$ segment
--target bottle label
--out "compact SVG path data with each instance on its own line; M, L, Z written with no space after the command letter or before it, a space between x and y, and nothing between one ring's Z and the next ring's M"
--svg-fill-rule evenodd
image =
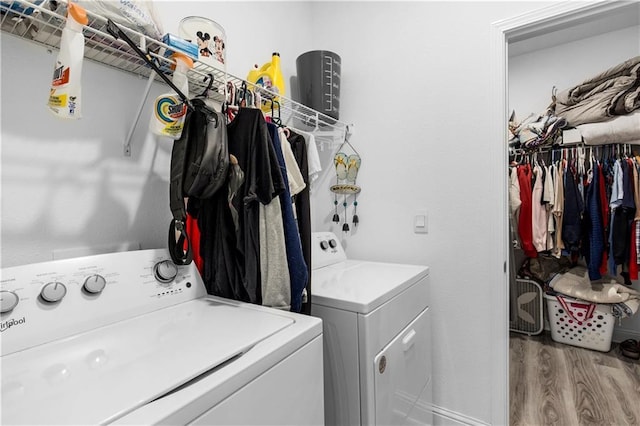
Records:
M55 90L51 90L48 103L48 106L54 108L61 108L66 106L67 102L67 95L66 93L58 94L55 93Z
M155 115L157 122L161 127L160 133L163 135L169 136L175 139L179 138L182 132L184 125L184 121L187 110L187 105L175 96L162 96L156 100L155 107Z
M163 130L163 134L167 136L169 136L175 139L179 139L183 130L184 124L184 122L182 118L171 124L166 125Z
M52 82L52 86L55 87L61 86L68 83L69 81L70 68L68 67L65 68L63 64L60 66L55 68L54 70Z
M279 94L279 90L277 86L273 85L271 78L267 75L261 75L254 84L257 86L262 87L268 90L273 93L262 92L262 96L266 99L271 99L275 98L277 101L277 97L271 93Z

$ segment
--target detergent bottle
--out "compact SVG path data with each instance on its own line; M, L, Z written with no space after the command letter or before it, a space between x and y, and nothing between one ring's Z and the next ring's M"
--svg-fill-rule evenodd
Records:
M76 119L81 118L81 78L84 53L84 36L82 32L83 26L89 24L86 12L83 8L69 1L68 6L67 20L61 36L60 49L55 63L48 104L49 109L57 116L63 118Z
M153 105L153 114L151 115L149 128L155 134L162 136L166 136L176 140L180 138L183 129L187 111L187 106L179 96L173 92L169 92L161 95L157 97ZM189 97L189 90L187 72L194 65L193 60L183 53L175 52L171 57L176 63L173 73L172 83L186 96Z
M272 53L271 72L273 81L273 85L278 89L274 91L283 96L285 95L285 87L284 80L281 69L280 60L280 54L276 52Z
M281 71L280 62L280 54L277 52L273 52L271 62L266 63L260 67L256 64L247 77L247 81L256 85L264 88L278 95L285 95L285 88L284 79ZM268 93L262 92L262 96L264 100L262 108L265 111L271 111L271 102L268 101L273 98L274 101L279 101L279 97Z

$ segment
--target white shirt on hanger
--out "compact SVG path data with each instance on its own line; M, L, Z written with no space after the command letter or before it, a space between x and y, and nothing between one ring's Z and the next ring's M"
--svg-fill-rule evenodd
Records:
M294 131L304 137L307 145L307 156L308 166L309 182L310 188L314 181L318 178L321 171L322 171L322 167L317 146L314 135L308 132L293 128Z
M287 138L283 128L279 128L278 130L287 173L288 182L291 196L293 196L301 192L306 186L306 184L292 150L291 145Z

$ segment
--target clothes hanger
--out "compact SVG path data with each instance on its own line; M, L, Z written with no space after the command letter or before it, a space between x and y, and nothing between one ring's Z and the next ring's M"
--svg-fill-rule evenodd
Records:
M247 105L247 85L245 81L243 81L240 87L241 88L236 88L236 92L234 105L240 108L246 107Z
M542 149L539 153L539 162L541 167L546 168L546 166L545 155L549 152L545 150L543 152Z
M226 84L226 92L225 101L222 106L222 112L225 113L225 116L227 123L231 122L235 117L237 110L237 108L235 104L236 100L236 88L232 81L228 81Z
M206 98L208 97L209 92L212 88L215 81L215 76L214 78L213 74L209 73L204 79L208 79L208 82L206 87L202 93L197 96L197 97Z
M280 114L280 103L277 101L272 99L270 100L271 104L271 116L272 122L278 126L283 127ZM277 110L278 112L277 117L275 113L276 107L275 109L275 104L276 104L278 105Z
M244 91L245 97L245 106L249 108L253 108L255 107L254 98L255 100L254 93L245 83Z
M260 108L262 104L262 96L259 90L255 90L253 91L254 99L254 107L256 108Z
M586 173L585 167L586 151L584 147L578 147L577 149L576 147L577 159L577 166L578 174L583 175Z
M226 93L227 91L226 103L229 105L233 105L235 101L235 96L236 88L232 81L228 81L226 85Z
M131 47L140 58L144 60L146 64L150 66L156 73L180 98L187 106L188 108L193 109L193 106L187 95L174 85L172 81L158 67L155 61L151 59L151 56L142 51L128 36L121 28L110 19L107 19L107 32L115 38L116 40L121 38L124 41Z
M209 73L205 76L203 81L208 81L206 88L204 89L202 93L198 94L195 98L204 100L206 105L206 101L208 98L209 92L213 87L214 82L215 84L215 78L213 74ZM225 112L225 106L226 102L223 102L221 111L223 115ZM206 108L211 111L215 110L211 106L207 104Z

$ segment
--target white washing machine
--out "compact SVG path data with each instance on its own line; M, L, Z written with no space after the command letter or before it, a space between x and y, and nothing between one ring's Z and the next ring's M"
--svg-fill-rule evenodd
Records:
M324 423L322 372L322 324L316 318L208 296L194 265L175 267L164 250L142 250L35 264L2 269L0 278L1 378L1 424L87 425L92 424L261 424L320 425Z
M431 328L429 302L429 268L425 266L373 262L348 259L337 237L330 231L312 234L313 293L311 314L323 319L324 347L325 418L326 425L401 425L432 424L431 343Z

